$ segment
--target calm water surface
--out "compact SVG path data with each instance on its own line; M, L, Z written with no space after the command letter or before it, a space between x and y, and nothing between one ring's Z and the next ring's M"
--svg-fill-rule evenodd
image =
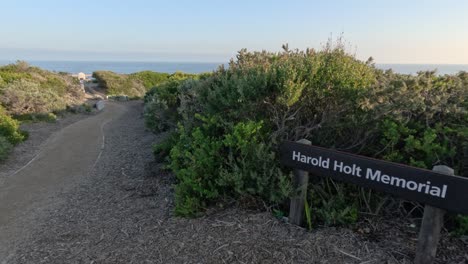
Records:
M119 73L132 73L147 70L159 72L173 73L179 71L190 73L195 73L210 72L217 69L222 63L174 62L115 62L93 61L27 61L32 65L51 71L75 73L82 72L89 74L98 70L107 70ZM432 70L437 70L438 74L453 74L462 71L468 71L468 64L376 64L376 68L387 69L393 69L394 72L405 74L415 74L419 71ZM14 63L14 61L0 61L0 65Z

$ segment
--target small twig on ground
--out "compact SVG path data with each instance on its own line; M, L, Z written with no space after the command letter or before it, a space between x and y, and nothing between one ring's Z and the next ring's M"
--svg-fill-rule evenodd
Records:
M229 243L227 244L225 244L219 247L212 252L213 254L219 250L229 245Z
M347 256L355 259L360 261L363 260L349 253L345 252L341 250L336 247L335 246L335 250Z

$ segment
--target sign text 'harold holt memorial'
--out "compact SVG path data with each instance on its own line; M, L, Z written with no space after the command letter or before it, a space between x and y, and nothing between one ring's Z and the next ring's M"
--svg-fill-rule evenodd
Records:
M468 213L468 179L457 176L450 176L431 171L394 163L327 149L293 142L285 142L281 147L281 160L284 165L311 172L318 176L327 176L339 180L375 189L397 195L409 200L413 200L429 204L438 207L461 213Z

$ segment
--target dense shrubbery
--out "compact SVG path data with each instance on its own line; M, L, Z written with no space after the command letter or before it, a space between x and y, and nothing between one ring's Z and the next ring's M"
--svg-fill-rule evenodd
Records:
M16 144L24 140L25 139L25 135L19 130L19 122L13 119L8 115L6 113L4 109L0 107L0 137L1 137L5 138L8 142L12 144Z
M171 80L176 81L196 76L192 74L179 73L179 72L172 74L162 73L149 71L145 71L129 74L120 74L109 71L97 71L93 73L93 77L97 80L100 85L107 90L107 95L124 95L135 98L144 97L148 90L156 86Z
M52 112L65 110L67 106L71 105L80 104L84 98L84 94L81 89L77 80L67 74L59 74L46 71L36 67L31 67L25 62L20 61L15 64L12 64L0 67L0 160L4 160L14 145L24 140L27 134L19 131L19 122L11 118L11 115L20 120L49 118L55 116Z
M375 69L371 60L363 62L346 53L340 45L333 47L329 44L323 50L292 51L287 48L279 53L240 51L236 60L231 60L228 70L222 67L206 78L163 85L152 90L147 101L147 123L155 132L175 128L170 140L155 147L156 154L169 154L169 166L174 172L178 180L176 187L176 212L182 215L194 215L211 205L223 204L232 200L261 199L271 206L280 205L288 196L289 184L288 169L280 167L277 157L277 146L284 140L309 139L316 145L426 168L439 164L448 165L460 173L462 152L468 141L468 115L467 111L468 85L468 73L440 76L433 72L422 72L415 76L396 74ZM315 221L326 224L341 224L356 221L359 211L380 212L383 207L391 210L399 208L399 200L389 199L382 194L325 179L321 179L310 186L309 204Z
M77 80L68 75L58 74L46 71L36 67L32 67L23 61L18 63L0 67L0 102L11 115L20 115L40 113L45 114L55 111L64 110L67 105L72 105L81 102L84 96Z
M6 159L11 151L13 147L13 146L7 139L2 136L0 136L0 161L2 161Z
M169 74L167 73L163 73L148 71L144 71L135 73L129 75L129 78L134 79L141 81L144 87L148 90L155 86L164 82L169 78Z
M177 122L180 118L177 112L177 108L180 104L180 100L179 98L181 91L190 90L192 86L196 84L198 80L207 78L210 74L202 74L198 75L179 73L175 73L170 75L167 81L150 89L146 94L144 98L145 104L145 117L146 125L155 132L161 132L169 130L176 127Z
M26 134L25 134L19 130L19 122L11 118L5 111L1 106L0 108L0 161L4 160L15 144L16 144L22 141L26 138Z
M202 123L191 131L187 131L181 126L179 131L180 135L175 145L170 152L171 162L169 166L175 173L179 182L176 187L176 213L183 215L194 215L206 208L212 202L224 203L234 198L244 199L260 198L272 203L279 203L288 195L289 187L287 175L280 170L277 164L275 152L264 141L262 130L263 126L262 122L245 121L234 124L225 124L220 116L204 117L197 115Z
M17 115L39 113L46 113L59 110L66 108L66 102L62 100L61 96L50 89L41 88L39 84L28 80L17 80L6 86L2 91L1 100L3 104L12 114Z
M144 95L146 91L142 81L134 78L130 78L129 75L119 74L113 72L107 71L97 71L93 73L93 77L97 80L100 86L106 89L106 93L109 95L125 95L131 97L140 97Z

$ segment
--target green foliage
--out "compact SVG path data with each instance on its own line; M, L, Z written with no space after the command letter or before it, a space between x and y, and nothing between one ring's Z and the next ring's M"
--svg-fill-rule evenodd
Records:
M434 72L422 72L415 76L397 75L387 71L379 76L379 83L372 92L376 102L371 107L377 118L366 127L376 124L375 140L369 140L365 152L376 157L430 169L435 165L442 164L455 168L456 174L461 174L459 170L463 147L468 143L468 114L466 106L468 95L467 76L462 73L455 76L436 76Z
M176 145L178 140L179 140L179 134L176 132L172 132L160 142L156 144L153 144L153 153L156 158L161 160L164 159L169 156L169 154L172 148Z
M387 147L383 152L382 158L396 162L407 164L418 167L431 169L433 165L440 163L447 164L456 156L456 148L451 145L456 142L454 139L460 131L447 126L443 127L441 123L435 124L434 128L428 127L419 127L420 123L401 124L394 121L384 120L381 129L383 136L380 143ZM446 159L441 161L441 158Z
M105 89L108 95L125 95L131 97L141 97L146 93L146 89L142 81L134 76L127 75L123 74L119 74L108 71L97 71L93 73L93 77L98 81L99 85Z
M13 145L18 143L24 140L25 139L25 135L19 130L19 125L18 121L14 120L10 116L6 114L4 110L0 107L0 137L6 140L11 144Z
M227 125L223 124L219 117L199 117L203 124L188 133L183 127L179 128L180 137L178 142L172 149L170 154L171 162L169 166L174 172L178 180L176 187L176 214L187 216L196 215L210 204L221 203L230 199L244 197L244 198L259 197L269 202L274 203L281 201L287 196L290 190L285 174L279 169L274 151L267 145L262 142L261 123L249 122Z
M30 66L25 62L20 61L15 64L12 64L0 67L0 102L6 109L9 114L17 115L32 114L40 113L45 114L53 111L62 110L68 105L76 104L82 100L84 96L76 79L68 75L54 73Z
M15 119L23 123L24 122L51 122L49 123L56 122L57 120L57 116L53 113L48 113L46 114L27 114L16 116L15 115Z
M197 85L194 79L183 80L180 74L178 75L177 79L172 79L158 86L153 87L145 96L145 103L144 114L146 126L155 132L164 132L175 128L177 123L180 118L178 111L180 104L180 100L179 98L181 91L191 89L193 85Z
M455 218L456 226L452 233L457 236L464 236L468 235L468 216L461 215L457 215Z
M217 183L224 191L224 195L230 197L239 197L246 196L259 198L270 203L277 204L281 202L288 196L291 189L288 179L289 174L285 174L279 167L277 160L277 156L271 145L265 143L265 131L263 122L246 121L237 123L230 129L229 133L224 133L223 145L228 151L224 158L225 162L223 167L219 172Z
M347 225L354 224L358 219L358 201L356 189L355 187L337 183L327 178L323 180L322 184L316 184L312 185L309 196L310 198L310 211L313 212L312 218L314 222L321 223L326 226Z
M19 123L10 116L12 115L17 119L23 121L55 121L56 117L52 112L64 111L68 105L74 105L80 102L85 98L76 79L67 74L59 74L43 70L39 68L30 66L25 62L19 61L16 63L0 67L0 159L5 159L7 155L15 144L19 143L27 138L27 133L19 130Z
M176 194L176 206L175 210L177 214L187 216L195 215L207 206L207 201L218 199L220 195L216 182L216 175L222 165L222 158L219 154L222 150L222 139L218 137L216 130L222 129L214 118L211 119L205 119L206 123L202 126L198 127L191 132L185 131L183 127L179 128L180 137L178 142L172 149L170 153L171 162L169 166L171 170L175 173L178 180L175 190Z
M182 215L195 215L211 205L223 203L227 200L242 200L246 197L263 200L268 205L280 204L290 189L289 170L278 166L277 146L284 140L309 139L316 145L430 169L436 164L445 164L459 171L463 147L468 144L468 73L441 76L433 72L422 72L416 75L405 75L374 69L371 60L363 62L346 52L342 44L329 42L322 50L290 51L286 45L284 51L276 53L240 51L235 60L231 60L228 68L221 67L210 75L179 82L174 81L159 85L149 91L145 99L147 125L156 132L174 129L179 122L176 139L156 150L165 154L170 147L169 166L177 176L176 195L176 212ZM361 189L328 180L314 183L310 190L310 222L327 225L347 225L356 222L360 211L379 212L389 198L380 193L369 194Z
M144 113L146 125L149 128L154 132L163 132L175 128L178 117L177 110L179 93L178 88L182 81L171 80L153 88L145 95L145 106Z
M145 88L148 90L155 86L165 82L168 80L170 74L157 72L147 71L143 71L141 72L134 73L129 75L129 78L140 80Z
M2 161L6 159L11 151L13 147L13 146L6 138L0 135L0 161Z
M172 80L177 81L182 81L188 79L198 79L206 77L207 74L192 74L181 72L178 71L168 76L168 81Z
M60 110L66 108L66 102L56 93L53 90L45 88L41 88L40 84L27 80L18 80L4 86L0 97L0 101L11 114L16 115L39 113L47 113Z
M109 71L97 71L93 72L93 76L100 85L107 90L107 95L125 95L134 98L140 98L144 96L146 98L154 93L156 87L170 81L174 81L176 82L191 78L197 79L199 75L178 72L171 74L149 71L145 71L129 74L120 74Z

